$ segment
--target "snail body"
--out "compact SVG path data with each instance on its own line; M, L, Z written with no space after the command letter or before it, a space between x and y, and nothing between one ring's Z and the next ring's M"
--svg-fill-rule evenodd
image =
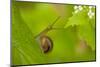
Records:
M46 53L52 50L53 46L53 42L50 37L49 37L45 35L40 37L40 41L41 47L44 53Z

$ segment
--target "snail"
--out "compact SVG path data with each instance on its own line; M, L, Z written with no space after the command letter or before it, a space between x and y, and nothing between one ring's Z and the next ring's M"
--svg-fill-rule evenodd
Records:
M55 23L60 17L58 17L54 22L45 29L38 35L36 35L40 37L38 37L38 41L43 52L46 53L50 52L53 48L53 43L52 39L48 36L45 34L48 33L52 28L52 27Z
M52 50L53 46L53 42L51 38L47 36L41 36L40 41L43 52L46 53Z

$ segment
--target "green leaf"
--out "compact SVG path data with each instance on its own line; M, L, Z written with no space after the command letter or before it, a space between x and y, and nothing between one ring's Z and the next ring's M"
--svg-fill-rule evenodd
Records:
M66 23L65 28L70 27L68 26L80 25L84 25L88 23L89 19L88 18L87 11L83 10L84 11L79 12L76 14L75 14L71 17L70 17L68 22Z
M31 6L26 4L31 4L29 2L20 2L22 3L18 2L17 1L17 6L19 9L21 17L23 20L28 26L32 32L33 34L34 32L35 37L37 35L42 31L49 25L53 22L55 21L55 19L59 16L52 10L54 9L51 9L50 5L45 3L31 3L33 5L35 6L30 8L31 9L27 8L26 7L30 7ZM25 6L25 8L21 8L24 6L20 4L22 4L25 3L26 8Z
M33 32L35 36L45 29L49 25L53 23L57 17L61 16L61 17L59 18L61 19L57 20L54 26L55 27L63 27L65 24L69 16L70 17L72 14L71 10L72 11L73 10L72 6L63 6L59 9L59 12L56 8L56 11L55 8L54 4L42 3L37 3L23 2L17 2L17 6L19 9L19 10L21 17L23 20L28 26L32 32L32 34ZM61 9L64 8L65 10L65 14L66 13L64 17L63 17L60 15L62 14L60 9ZM66 12L69 12L68 15Z
M49 58L52 59L52 57L54 61L57 62L69 62L74 61L75 57L74 58L75 53L74 55L74 49L76 42L77 44L77 39L76 32L73 33L74 30L70 30L74 28L71 27L67 29L58 30L60 29L56 30L51 30L50 33L49 31L47 35L52 39L53 43L53 50L49 53L46 55L49 57L48 60ZM56 60L58 61L55 61Z
M81 55L77 54L76 53L76 48L78 47L76 47L79 40L77 29L74 29L76 28L71 26L66 29L60 30L59 29L57 30L51 30L50 33L49 31L47 35L52 39L53 43L53 50L47 54L48 58L48 60L51 60L49 62L53 61L52 62L52 63L56 63L59 62L57 63L63 62L67 62L82 61L88 61L96 59L95 58L94 53L96 52L92 52L92 51L88 49L84 51L87 51L84 53L83 51Z
M48 33L44 35L49 37L53 42L53 48L50 52L46 53L43 53L43 52L40 45L35 38L35 36L39 34L41 32L46 28L48 27L48 25L52 24L58 16L62 14L63 13L59 12L58 15L52 6L52 4L40 3L21 2L15 2L14 4L13 2L12 13L12 64L15 65L22 65L37 64L58 63L65 62L82 61L88 61L92 59L95 59L95 52L93 51L87 52L86 50L86 53L81 55L81 58L78 53L76 56L76 52L75 49L77 44L79 40L79 37L85 40L92 49L94 49L95 46L94 42L95 38L94 33L91 27L87 22L90 22L89 18L88 20L85 11L81 12L78 14L72 16L72 6L67 6L70 8L65 7L65 10L68 11L69 14L65 15L66 16L65 18L61 18L57 21L53 27L55 27L55 28L49 31L48 32ZM72 25L74 25L79 29L77 29ZM63 30L64 25L66 27ZM71 17L69 20L69 22L68 19L70 17ZM56 27L59 27L58 30ZM68 21L67 25L66 23ZM75 24L74 22L75 20ZM61 30L60 28L61 26ZM68 9L70 10L67 10ZM65 25L66 24L66 26Z
M44 57L45 59L43 52L41 50L39 45L34 38L34 35L33 34L23 20L22 20L18 10L15 5L12 7L16 7L11 11L13 12L12 17L12 64L15 65L22 65L31 64L35 64L44 63L45 61L45 60Z
M87 11L85 10L83 10L81 11L76 14L74 14L70 19L69 17L69 21L66 23L65 28L69 27L70 26L77 26L78 28L78 34L80 38L85 39L88 44L86 44L90 46L92 50L95 50L95 16L91 19L90 20L87 14Z
M96 42L95 38L96 40L95 34L96 36L95 32L96 34L95 29L90 25L92 24L87 24L83 26L79 26L78 28L79 30L78 31L80 38L82 38L86 40L88 46L89 45L93 51L94 49L95 51L95 44L96 44L95 40Z

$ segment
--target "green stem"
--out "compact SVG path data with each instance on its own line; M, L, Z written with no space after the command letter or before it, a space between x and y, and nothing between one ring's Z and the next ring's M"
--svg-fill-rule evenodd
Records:
M37 38L39 36L43 36L44 35L53 28L54 24L58 21L56 20L59 20L60 16L58 17L57 18L54 22L41 32L37 35L34 37Z

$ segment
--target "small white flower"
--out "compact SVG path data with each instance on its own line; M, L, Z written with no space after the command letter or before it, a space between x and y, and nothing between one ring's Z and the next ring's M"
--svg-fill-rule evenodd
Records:
M89 5L89 9L92 9L94 7L90 6Z
M86 8L86 6L83 6L83 8Z
M94 12L92 12L91 15L94 16Z
M94 6L89 6L89 10L88 15L91 20L92 18L95 14L92 10L93 7L94 9Z
M75 13L78 13L80 11L76 10L75 9Z
M94 15L94 12L90 11L89 10L88 15L91 20Z
M82 6L79 6L79 10L81 11L83 9Z
M83 9L83 7L81 6L74 6L74 11L75 9L74 13L77 13Z
M90 12L88 12L88 16L90 16Z
M78 10L78 6L74 6L75 11L77 8Z
M92 11L90 8L89 12L91 13Z
M84 9L87 9L87 6L80 6L76 5L75 7L74 5L74 12L72 12L72 14L76 14ZM92 8L95 8L95 6L89 6L88 9L89 9L87 14L90 19L92 19L95 14L92 10Z
M92 15L90 15L89 18L92 19Z

